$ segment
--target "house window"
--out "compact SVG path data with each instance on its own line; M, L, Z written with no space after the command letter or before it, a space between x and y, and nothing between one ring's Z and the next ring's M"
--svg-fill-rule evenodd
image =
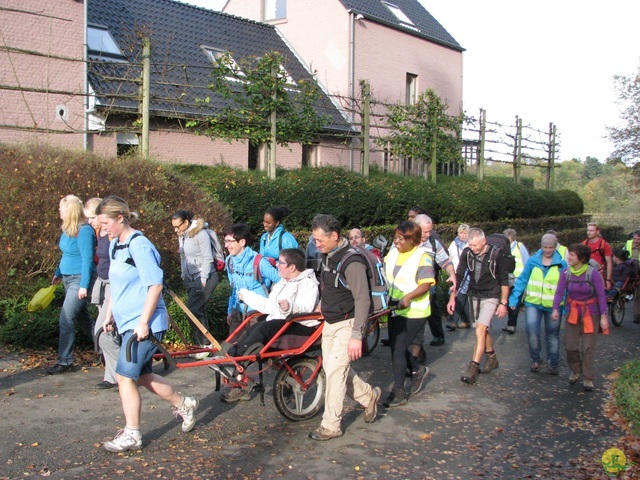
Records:
M318 163L318 144L302 144L302 156L301 167L317 167Z
M139 152L138 148L139 144L139 138L137 134L133 133L117 133L117 156L133 155L137 155Z
M110 32L106 27L92 26L87 26L87 46L89 53L91 53L99 56L116 57L124 57L117 43Z
M403 24L413 26L414 24L408 16L396 5L385 1L380 2L390 10L393 15Z
M406 75L406 105L413 105L416 103L417 93L417 80L418 76L414 74L408 73Z
M264 0L264 20L266 21L284 19L286 18L286 0Z

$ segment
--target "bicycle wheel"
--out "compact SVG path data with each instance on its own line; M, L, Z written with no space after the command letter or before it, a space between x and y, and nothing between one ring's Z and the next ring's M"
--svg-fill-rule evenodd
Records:
M609 316L612 323L616 326L621 326L622 322L624 318L625 310L625 303L619 294L609 305Z
M369 320L367 323L367 327L364 339L363 340L362 354L365 356L369 355L377 346L379 341L380 335L380 331L379 318L374 320Z
M303 384L309 382L318 365L317 358L302 356L291 360L287 363L293 372L299 379L298 381L284 365L278 372L274 382L273 394L276 407L285 418L292 421L301 421L309 419L316 415L323 408L326 380L324 372L321 368L314 380L305 391Z

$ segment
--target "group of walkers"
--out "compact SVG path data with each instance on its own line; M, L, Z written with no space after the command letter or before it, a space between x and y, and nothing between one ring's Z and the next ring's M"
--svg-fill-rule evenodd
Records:
M544 325L548 374L558 375L560 316L566 310L565 347L573 385L582 375L584 390L594 389L593 360L598 329L608 332L606 289L614 289L612 249L598 236L564 249L551 231L542 237L540 250L530 257L512 229L505 232L509 247L501 249L482 230L462 224L448 251L433 229L433 222L423 209L412 207L408 219L395 227L392 246L383 261L393 313L388 324L394 386L383 404L389 408L401 406L422 390L429 372L423 344L425 326L429 325L433 337L432 346L444 345L443 310L435 290L439 269L448 273L449 291L447 330L475 327L476 345L461 381L470 384L499 366L490 330L492 319L510 314L505 330L514 334L521 301L525 307L525 326L529 342L532 373L542 368L541 330ZM254 325L236 339L230 353L241 356L252 344L264 344L282 325L287 315L317 310L324 319L322 335L323 368L326 376L325 403L321 425L308 436L320 442L343 435L341 424L344 396L349 395L364 408L364 422L375 422L382 390L361 380L350 364L363 355L363 339L368 316L373 311L367 259L357 249L372 250L381 257L386 241L371 248L357 227L345 239L338 219L321 213L313 218L306 258L282 223L289 209L279 207L266 210L258 250L254 250L250 226L241 222L223 229L226 257L217 236L202 219L187 210L177 210L170 219L178 240L181 259L181 274L187 294L187 306L207 330L210 326L205 305L219 282L218 272L225 269L232 287L227 310L227 322L232 333L249 313L257 311L267 314L267 321ZM138 217L121 197L91 198L84 206L79 198L69 195L60 200L62 258L52 283L64 282L66 294L60 317L60 338L58 360L46 373L59 374L74 371L73 353L76 323L91 337L95 331L87 309L87 300L100 306L96 326L105 363L104 379L97 388L119 388L126 425L113 439L103 446L113 453L141 448L140 417L142 400L137 386L142 386L172 404L185 432L193 429L198 400L178 393L164 378L152 372L153 355L168 326L168 314L162 295L164 277L157 248L132 225ZM250 399L251 382L246 376L221 397L226 403ZM632 258L640 258L640 230L625 247ZM193 326L195 342L204 350L196 358L209 355L207 337ZM318 324L317 320L295 325L301 335L309 334ZM240 378L234 370L213 363L212 367L229 379ZM121 347L133 336L136 340L130 360ZM599 252L602 261L596 269L588 263ZM405 387L407 372L410 377L410 388Z

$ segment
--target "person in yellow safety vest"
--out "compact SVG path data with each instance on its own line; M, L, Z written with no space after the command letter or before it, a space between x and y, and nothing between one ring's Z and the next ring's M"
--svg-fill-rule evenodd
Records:
M640 229L633 232L633 238L628 240L625 245L625 250L629 252L631 258L640 261ZM634 323L640 323L640 285L635 293L634 298Z
M520 276L524 269L524 266L527 262L529 258L529 254L527 249L522 243L517 241L517 232L513 229L507 229L502 233L509 239L511 248L511 253L515 259L515 269L513 273L513 278L510 278L510 292L512 292L514 283ZM502 330L507 332L510 334L514 334L516 330L518 314L523 302L520 300L515 309L509 309L508 316L508 320L506 325Z
M387 408L400 406L406 404L410 395L415 395L422 389L429 369L420 364L417 358L410 352L409 348L418 331L424 327L431 312L430 297L430 287L435 284L434 271L431 255L424 249L420 248L422 231L416 223L409 221L402 221L394 231L393 247L385 258L385 271L389 288L390 304L396 306L395 314L389 320L394 323L391 332L392 365L394 381L393 389L384 404ZM410 392L408 396L405 387L405 379L407 367L412 371Z
M525 327L528 339L531 362L530 367L530 372L537 372L543 363L541 353L541 330L543 325L545 332L546 351L548 374L558 375L560 322L552 319L552 310L554 297L560 277L560 273L567 265L556 248L558 239L552 234L545 234L541 241L541 249L529 258L521 274L517 279L509 298L509 308L513 309L517 308L524 291L525 319Z

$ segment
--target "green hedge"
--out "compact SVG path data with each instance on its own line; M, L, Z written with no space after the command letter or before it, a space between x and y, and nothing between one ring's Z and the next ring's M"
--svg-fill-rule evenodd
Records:
M265 210L272 206L287 205L291 212L285 223L289 230L308 228L315 213L329 213L337 217L343 225L357 225L361 227L395 224L406 216L408 209L416 204L425 208L437 223L490 221L518 218L539 218L544 216L577 215L583 212L582 201L576 193L568 191L552 192L537 190L518 184L507 178L488 178L481 182L474 177L439 177L436 185L426 182L423 178L381 173L375 168L368 178L340 168L329 167L295 170L278 170L276 181L270 181L260 172L245 172L224 166L212 167L189 165L178 165L173 168L208 190L213 196L228 207L234 220L247 222L258 232L262 231L262 218Z

